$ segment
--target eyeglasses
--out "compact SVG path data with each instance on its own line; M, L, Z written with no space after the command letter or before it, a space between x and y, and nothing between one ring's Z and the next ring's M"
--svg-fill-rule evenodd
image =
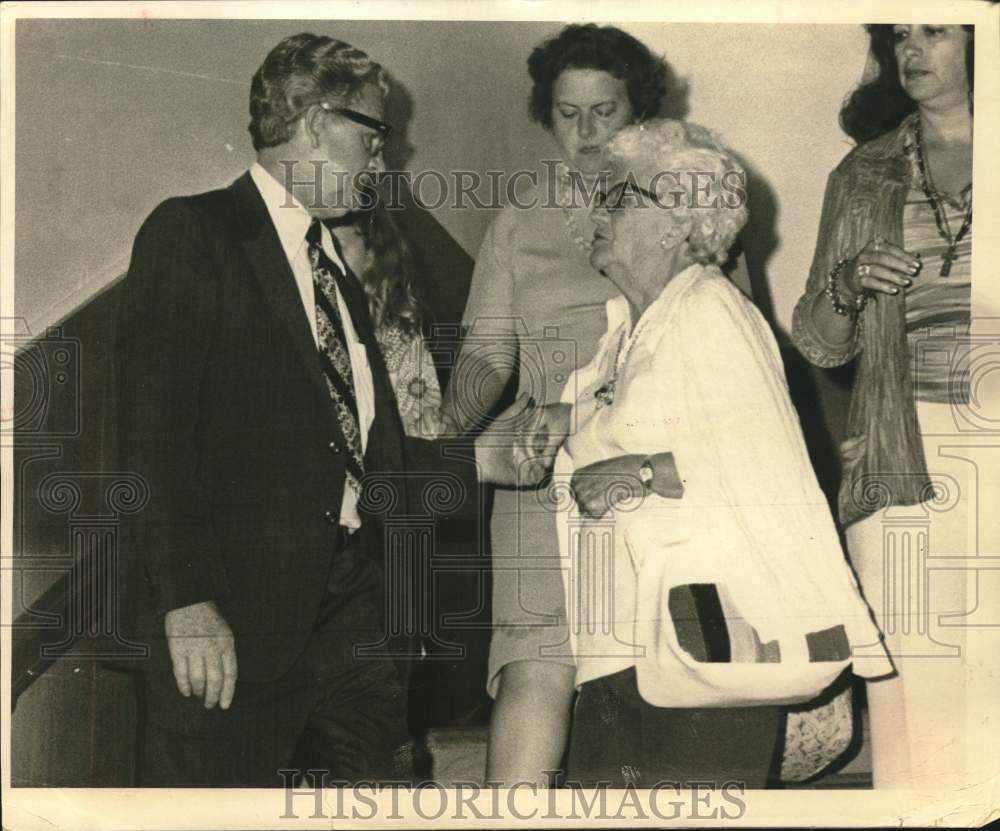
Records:
M317 102L324 111L340 115L355 123L375 131L375 135L367 134L366 142L369 153L373 156L378 156L392 132L392 126L373 117L346 107L335 106L325 101ZM289 123L294 122L305 113L304 109L288 120Z
M598 196L598 206L610 213L614 213L630 208L646 207L637 196L641 195L658 207L667 207L662 204L656 194L627 180L616 185Z

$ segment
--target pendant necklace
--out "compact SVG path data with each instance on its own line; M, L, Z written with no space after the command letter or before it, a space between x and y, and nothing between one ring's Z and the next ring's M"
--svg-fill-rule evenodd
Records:
M623 332L619 338L614 364L614 369L611 378L595 390L593 394L598 409L604 406L609 406L614 403L616 386L619 376L625 365L632 350L639 338L640 332L647 326L645 321L642 326L638 326L630 333ZM625 341L628 340L628 345L625 349Z
M915 130L916 158L921 188L932 207L939 235L947 244L947 249L942 258L943 262L939 276L946 277L950 275L953 262L958 258L957 246L970 230L972 222L972 203L971 184L964 190L968 203L962 223L956 235L952 237L949 223L942 204L938 199L936 190L933 186L924 153L921 124L918 118Z

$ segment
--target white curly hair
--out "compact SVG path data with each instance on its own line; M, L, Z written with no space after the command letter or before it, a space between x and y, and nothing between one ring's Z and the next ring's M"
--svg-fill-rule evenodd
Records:
M669 174L655 176L652 183L656 195L673 209L691 217L691 229L688 241L691 257L701 264L723 264L738 233L747 222L746 191L746 173L733 154L714 131L694 123L668 119L653 119L643 123L622 128L606 145L605 154L612 164L634 176L633 170L654 170Z

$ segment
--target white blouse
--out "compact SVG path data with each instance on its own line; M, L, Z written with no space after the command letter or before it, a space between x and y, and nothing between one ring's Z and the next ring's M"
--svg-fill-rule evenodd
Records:
M748 686L744 703L768 700L803 700L816 694L851 661L811 658L807 637L842 624L851 648L880 644L880 636L845 559L827 503L810 464L798 420L789 397L777 343L758 309L715 268L694 264L674 277L633 326L624 296L607 301L608 329L592 362L569 378L563 400L574 404L573 428L556 462L555 489L561 489L560 542L578 684L636 665L642 695L657 706L736 706L732 691ZM670 587L709 582L718 587L732 641L737 617L757 643L780 647L780 663L761 657L744 664L693 663L678 652L672 619L664 610ZM685 490L681 500L652 495L623 502L598 521L580 517L565 487L574 469L626 454L651 455L672 451ZM883 649L883 660L865 660L864 673L875 677L892 671ZM594 392L615 379L611 405L601 405ZM734 639L732 662L741 661Z

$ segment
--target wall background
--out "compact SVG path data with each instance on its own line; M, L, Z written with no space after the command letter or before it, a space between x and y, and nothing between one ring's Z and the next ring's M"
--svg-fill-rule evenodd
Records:
M32 334L63 319L125 271L133 237L144 216L164 197L226 185L253 161L246 125L249 79L268 49L287 34L307 30L343 38L372 54L390 69L400 88L389 108L403 135L391 146L389 160L413 172L533 168L553 154L546 134L525 116L529 85L524 62L531 47L562 26L553 22L75 20L19 20L16 29L16 315L27 319ZM809 268L826 174L850 148L835 122L839 104L863 72L866 50L864 32L855 25L673 24L628 23L621 26L667 57L675 73L688 82L688 118L720 130L751 172L751 225L744 240L756 299L781 330L790 327L791 310ZM473 257L492 212L441 208L433 213L445 230Z

